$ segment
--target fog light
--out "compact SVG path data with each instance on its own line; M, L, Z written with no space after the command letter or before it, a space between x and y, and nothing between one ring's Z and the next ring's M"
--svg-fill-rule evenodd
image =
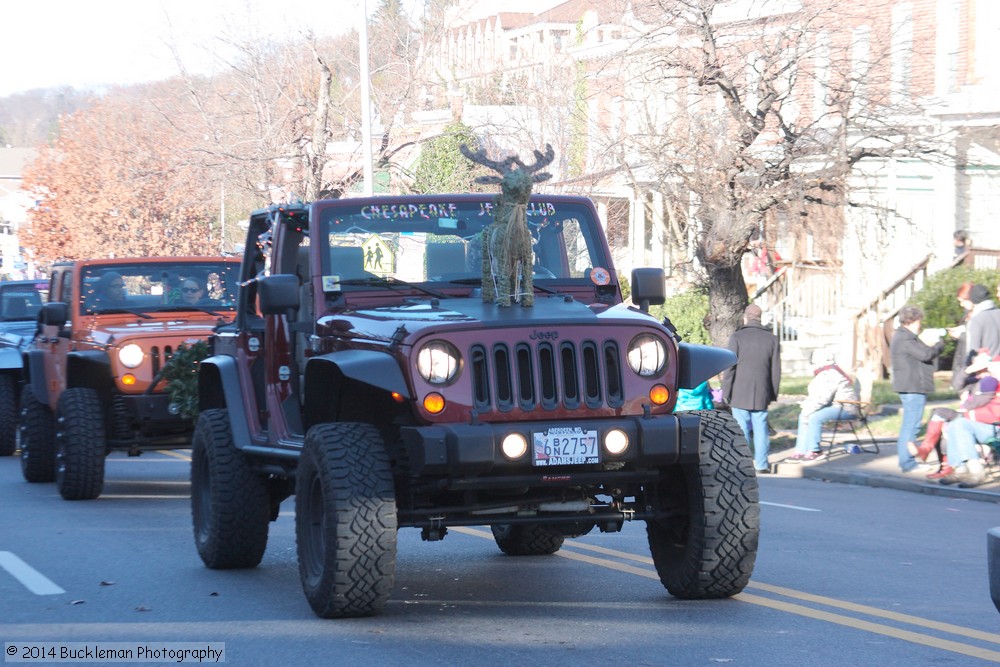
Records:
M180 406L175 403L170 403L168 406L168 413L172 415L176 415L180 414Z
M526 438L518 433L512 433L505 436L502 441L501 446L502 452L508 459L515 460L524 456L527 451L528 445Z
M126 373L121 378L122 385L131 386L136 384L136 378L134 375Z
M612 429L605 435L604 442L604 446L607 452L613 455L619 455L625 451L629 445L629 439L627 433L620 429Z
M426 411L432 414L438 414L444 410L445 406L445 399L441 394L434 392L427 394L423 400L423 405Z
M670 395L669 389L665 386L661 384L657 384L652 387L649 392L650 401L655 405L663 405L668 402Z

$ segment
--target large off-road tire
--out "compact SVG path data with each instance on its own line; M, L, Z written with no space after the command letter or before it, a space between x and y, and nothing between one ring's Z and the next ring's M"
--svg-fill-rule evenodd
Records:
M25 480L32 483L53 482L56 477L55 421L52 411L35 398L31 385L27 384L22 389L21 397L20 440L22 474Z
M98 498L103 488L106 447L103 408L95 390L87 388L72 388L64 391L59 398L56 413L56 481L61 496L67 500L86 500Z
M513 556L540 555L548 555L557 552L563 544L564 536L561 528L545 525L523 524L493 524L491 528L495 541L503 553Z
M17 432L17 414L18 410L15 378L9 374L0 374L0 456L10 456L15 452L17 444L16 438Z
M324 619L373 615L384 608L393 587L395 573L397 517L390 463L380 434L373 426L359 422L315 425L307 433L296 475L296 537L300 577L307 600L316 614Z
M270 498L265 480L252 470L246 456L236 448L232 440L228 410L217 409L200 412L192 438L191 503L195 544L200 557L207 567L215 569L249 568L259 565L266 549L270 517Z
M705 599L729 597L742 591L749 581L754 567L759 537L759 490L748 445L737 423L728 413L713 411L699 412L701 418L700 463L665 469L659 481L646 493L645 502L663 514L662 518L647 521L647 535L654 564L661 581L670 594L680 599Z

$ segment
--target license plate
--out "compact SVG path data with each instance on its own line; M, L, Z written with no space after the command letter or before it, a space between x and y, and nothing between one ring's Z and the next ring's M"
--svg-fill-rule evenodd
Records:
M533 432L533 465L540 466L573 465L599 463L598 442L598 434L596 430L586 430L576 427L553 428L540 432Z

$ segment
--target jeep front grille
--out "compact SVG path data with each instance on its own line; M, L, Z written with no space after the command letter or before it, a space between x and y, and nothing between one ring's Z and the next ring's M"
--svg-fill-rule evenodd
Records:
M152 364L152 368L154 376L159 373L164 364L169 360L173 353L173 349L172 346L165 346L162 350L162 355L160 348L156 346L152 346L150 349L150 356Z
M609 407L620 407L623 403L620 350L615 341L607 341L602 344L592 341L575 342L565 341L556 343L547 341L536 343L496 343L491 346L475 345L471 348L470 357L475 408L482 412L493 410L505 412L517 407L528 412L538 407L549 411L562 405L567 409Z

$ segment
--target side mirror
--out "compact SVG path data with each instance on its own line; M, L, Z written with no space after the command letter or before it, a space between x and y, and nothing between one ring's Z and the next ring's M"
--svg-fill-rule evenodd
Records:
M631 294L633 302L640 307L643 312L647 312L650 305L662 305L666 299L665 273L662 268L633 268L631 275Z
M68 309L67 304L60 302L51 302L43 305L39 312L38 318L40 323L46 326L50 326L61 327L65 325L68 319Z
M279 315L286 314L290 311L297 311L299 307L299 279L293 274L276 274L260 279L257 284L260 308L263 315Z

